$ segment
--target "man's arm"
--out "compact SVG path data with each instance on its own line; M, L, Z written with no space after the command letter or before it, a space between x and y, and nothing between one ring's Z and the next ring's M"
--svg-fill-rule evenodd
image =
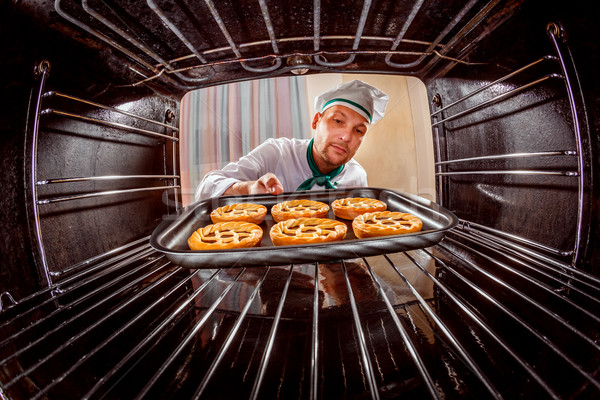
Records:
M258 194L269 193L275 195L283 193L283 187L278 178L272 173L267 173L259 178L258 180L252 181L239 181L233 184L223 192L223 195Z
M273 160L277 160L280 152L272 140L268 140L246 155L242 157L238 161L230 163L220 170L214 170L205 175L197 189L195 195L196 201L207 198L225 195L261 193L267 193L278 194L283 192L283 186L279 180L271 171Z

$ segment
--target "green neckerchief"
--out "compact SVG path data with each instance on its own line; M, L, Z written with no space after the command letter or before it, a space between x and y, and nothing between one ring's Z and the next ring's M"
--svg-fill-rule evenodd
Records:
M328 174L323 174L318 168L314 160L312 151L314 138L312 138L308 146L307 153L307 157L308 163L313 175L312 177L306 180L296 189L297 191L304 190L308 190L312 188L315 183L320 186L325 186L326 189L335 189L335 185L330 180L341 173L345 165L343 165L335 169Z

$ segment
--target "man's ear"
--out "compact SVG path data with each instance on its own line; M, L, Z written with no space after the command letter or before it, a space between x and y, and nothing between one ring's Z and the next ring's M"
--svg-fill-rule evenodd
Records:
M315 113L312 123L312 129L316 129L317 124L320 119L322 115L322 114L318 113Z

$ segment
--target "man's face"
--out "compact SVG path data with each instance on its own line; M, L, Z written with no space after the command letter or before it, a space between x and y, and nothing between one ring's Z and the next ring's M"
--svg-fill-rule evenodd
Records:
M340 166L348 162L354 155L358 149L367 131L368 121L362 116L353 110L347 107L339 105L335 105L325 110L323 114L316 113L312 123L312 126L315 131L313 147L313 156L318 167L323 173L327 173Z

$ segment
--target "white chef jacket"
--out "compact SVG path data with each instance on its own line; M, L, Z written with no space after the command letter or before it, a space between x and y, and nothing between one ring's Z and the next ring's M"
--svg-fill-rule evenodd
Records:
M221 196L225 190L238 181L255 181L268 172L274 173L283 185L284 192L293 192L307 179L313 176L306 155L310 139L270 138L236 162L231 162L222 169L212 171L206 174L196 191L195 196L196 201L213 197ZM332 179L332 183L337 182L337 187L362 187L367 186L367 175L363 167L352 158L344 167L341 173ZM326 187L315 184L311 190L324 190Z

